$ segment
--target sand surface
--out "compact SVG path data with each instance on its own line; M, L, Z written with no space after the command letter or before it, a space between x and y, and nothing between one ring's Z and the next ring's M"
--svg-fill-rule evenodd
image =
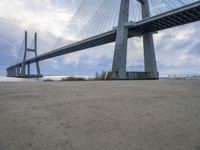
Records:
M0 150L200 150L200 81L106 81L85 81L81 82L24 82L12 83L0 82Z

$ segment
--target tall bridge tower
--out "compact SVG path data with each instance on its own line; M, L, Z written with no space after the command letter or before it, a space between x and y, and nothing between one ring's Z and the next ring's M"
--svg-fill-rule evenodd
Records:
M115 79L126 79L126 67L127 55L127 51L128 33L128 28L126 27L126 23L128 23L129 19L129 0L121 0L121 3L119 17L117 31L115 47L113 62L112 71L112 78Z
M35 33L34 38L34 48L28 48L28 34L26 30L25 32L25 36L24 51L23 62L20 64L16 66L10 67L12 68L7 69L7 76L10 77L16 77L25 78L29 78L38 77L36 78L42 77L41 73L40 72L40 68L39 63L40 62L36 61L36 70L37 74L31 74L31 65L28 61L27 63L27 54L30 53L34 53L35 55L35 59L37 56L37 33Z
M112 70L112 79L129 79L129 76L137 76L137 74L144 74L142 75L146 77L144 78L153 79L158 79L159 77L157 70L157 67L155 53L154 47L153 36L151 33L144 34L143 37L144 56L144 60L145 72L143 73L126 72L127 52L128 32L128 28L125 26L128 24L129 18L129 1L131 0L121 0L121 4L120 9L119 18L117 30L116 40L114 56ZM145 19L150 17L150 13L148 0L138 0L139 3L140 1L142 12L142 19Z
M35 33L34 38L34 47L33 49L31 48L32 49L28 48L27 44L28 46L28 38L27 31L25 31L25 48L23 60L21 71L21 76L24 77L35 77L33 76L37 77L41 77L40 70L39 62L37 60L36 63L36 68L37 74L35 75L31 75L30 72L30 63L26 64L27 54L27 53L31 52L35 54L35 57L37 57L37 33ZM27 68L26 67L27 64ZM27 69L27 71L25 70Z

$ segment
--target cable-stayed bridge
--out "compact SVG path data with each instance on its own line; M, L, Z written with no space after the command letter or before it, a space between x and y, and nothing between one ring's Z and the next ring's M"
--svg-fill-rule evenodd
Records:
M156 61L153 38L153 34L159 31L170 28L190 23L195 22L200 20L200 1L194 0L146 0L118 0L120 5L116 5L113 0L104 0L102 3L78 34L75 35L77 41L69 43L67 46L64 46L38 56L37 53L37 34L35 34L34 43L34 48L28 48L27 43L27 31L23 43L25 52L24 53L23 61L7 68L8 76L15 77L38 77L42 76L40 72L39 62L51 58L75 52L97 46L110 43L115 41L115 50L111 75L111 79L135 79L140 78L155 79L159 78ZM130 72L126 72L127 44L128 38L134 37L143 35L144 57L145 71L142 73ZM30 74L30 64L36 63L37 71L36 75ZM26 57L28 52L35 52L35 57L28 59ZM85 1L83 1L79 8L81 8ZM58 39L58 42L64 39ZM111 23L113 27L110 29ZM75 14L74 18L77 19Z

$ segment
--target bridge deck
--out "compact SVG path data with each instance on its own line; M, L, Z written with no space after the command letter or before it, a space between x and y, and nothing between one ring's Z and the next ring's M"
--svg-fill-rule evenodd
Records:
M181 25L187 24L193 22L199 21L200 19L200 2L196 2L191 4L159 15L145 19L134 24L130 24L126 26L129 28L129 37L140 36L146 33L149 33L158 31L170 28ZM38 56L39 57L33 58L32 58L26 61L26 64L30 63L30 64L35 62L37 61L41 61L58 56L82 50L101 45L110 43L115 41L116 37L116 29L110 31L81 41L76 43L71 44L67 46L51 51ZM17 66L21 66L23 64L21 63L15 65L8 68L9 69L10 69Z
M129 26L129 31L130 33L135 32L139 34L140 35L151 32L154 32L170 28L177 26L186 24L198 21L200 20L200 2L196 2L196 3L191 4L174 10L164 13L160 15L145 19L139 22L134 26ZM135 34L131 35L134 36Z

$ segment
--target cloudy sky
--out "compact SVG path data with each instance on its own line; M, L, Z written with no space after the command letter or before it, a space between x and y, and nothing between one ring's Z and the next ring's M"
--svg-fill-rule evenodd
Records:
M74 36L81 30L91 17L94 12L102 5L103 0L34 0L1 0L0 5L0 75L6 75L6 68L22 59L22 49L20 49L23 40L24 30L27 30L29 35L29 46L31 47L34 32L37 32L39 37L38 46L38 53L41 54L43 53L64 45L74 40ZM160 74L175 74L182 73L187 74L200 73L200 27L199 29L200 22L194 23L162 31L154 35L157 61ZM112 60L114 52L114 43L101 46L70 54L41 62L41 70L44 75L93 75L97 72L101 72L103 70L110 71L112 66ZM129 39L128 47L127 71L143 71L144 66L143 62L142 37L137 37L135 38ZM114 0L116 1L115 5L118 6L119 0ZM79 7L79 12L76 11Z

